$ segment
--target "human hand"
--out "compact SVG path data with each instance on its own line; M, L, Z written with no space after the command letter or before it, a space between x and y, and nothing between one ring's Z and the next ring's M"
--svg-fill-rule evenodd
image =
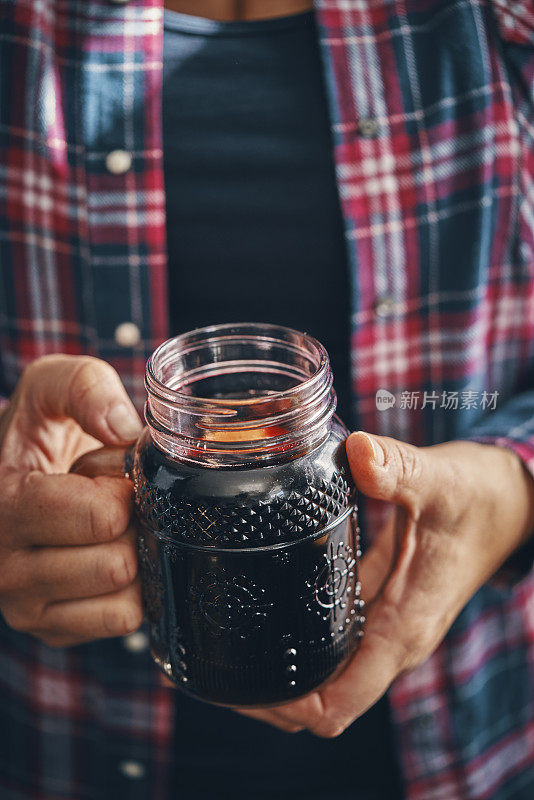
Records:
M94 358L54 355L35 360L25 371L9 404L0 419L0 610L7 624L17 630L30 633L52 646L69 646L98 638L123 635L139 628L143 616L138 578L134 528L130 522L133 500L132 484L123 477L88 477L68 473L73 461L100 445L125 445L136 438L142 425L115 370L107 363Z
M340 734L383 695L396 677L422 663L432 654L467 601L530 536L534 527L534 482L514 453L500 447L460 441L421 449L384 437L372 437L360 431L347 439L347 452L352 474L359 490L369 497L392 502L398 507L362 559L360 578L367 605L365 633L359 650L338 677L306 697L275 708L240 711L293 733L306 728L319 736L332 737Z

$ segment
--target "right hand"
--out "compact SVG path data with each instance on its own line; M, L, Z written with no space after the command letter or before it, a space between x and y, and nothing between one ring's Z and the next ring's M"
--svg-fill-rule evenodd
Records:
M66 647L100 638L125 635L139 628L143 615L137 569L135 534L132 522L133 485L124 477L89 477L68 473L74 460L101 445L125 446L136 439L143 426L115 370L107 363L91 357L56 355L37 359L25 371L8 406L0 420L0 611L8 625L16 630L35 635L49 646Z

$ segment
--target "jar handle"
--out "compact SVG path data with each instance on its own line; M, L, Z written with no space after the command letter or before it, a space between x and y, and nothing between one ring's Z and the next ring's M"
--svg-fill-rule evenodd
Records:
M137 443L135 442L126 447L122 446L104 446L88 452L76 460L70 468L70 473L78 474L93 478L101 476L114 477L123 477L130 478L131 471L135 449Z

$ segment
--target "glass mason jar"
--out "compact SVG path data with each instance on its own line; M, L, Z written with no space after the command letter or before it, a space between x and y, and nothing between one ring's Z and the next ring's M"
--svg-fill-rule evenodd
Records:
M169 340L156 350L146 365L147 427L130 456L128 470L135 487L139 558L145 609L149 624L152 653L159 666L183 691L203 700L229 706L258 706L286 702L312 691L341 668L361 637L363 619L357 568L360 554L354 488L345 455L346 428L334 414L336 402L328 356L319 341L296 331L272 325L238 324L207 327Z

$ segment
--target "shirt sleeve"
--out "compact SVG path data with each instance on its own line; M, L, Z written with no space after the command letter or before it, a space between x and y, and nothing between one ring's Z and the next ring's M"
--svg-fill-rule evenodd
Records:
M500 34L504 42L512 44L516 44L523 47L534 47L534 7L531 0L515 0L515 2L510 2L510 0L492 0L493 9Z
M534 168L534 141L532 135L532 122L534 118L534 7L531 0L491 0L490 4L494 17L503 63L509 82L511 97L515 107L522 168L520 172L520 196L524 199L519 205L517 225L518 246L528 253L529 260L534 258L534 230L532 226L531 204L528 200L532 190L532 176ZM516 395L475 424L466 437L479 442L506 447L516 453L534 479L534 388ZM515 553L494 578L494 582L515 583L530 572L534 564L534 534L528 543ZM528 385L534 387L534 379Z
M513 451L522 461L534 481L534 390L529 390L512 397L500 408L486 415L472 427L466 439L482 443L504 447ZM534 530L529 541L513 554L494 577L494 584L512 587L529 574L534 566Z
M534 389L516 395L495 411L487 414L471 428L467 438L484 443L493 444L513 450L520 458L534 479Z

